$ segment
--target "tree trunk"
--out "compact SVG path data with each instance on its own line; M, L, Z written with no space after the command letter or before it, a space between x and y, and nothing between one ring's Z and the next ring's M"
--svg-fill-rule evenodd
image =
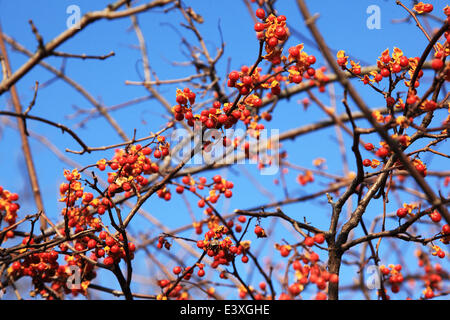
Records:
M335 274L339 275L339 272L341 264L342 253L335 248L330 248L329 254L328 265L328 271ZM339 281L336 283L331 283L331 281L328 285L328 299L331 300L338 300L339 298Z

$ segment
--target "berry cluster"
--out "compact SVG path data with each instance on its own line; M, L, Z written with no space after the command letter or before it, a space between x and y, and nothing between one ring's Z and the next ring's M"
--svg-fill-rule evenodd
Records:
M316 295L315 299L318 300L326 299L326 294L324 291L327 287L327 283L337 283L339 279L338 275L330 273L323 267L316 263L317 262L306 255L304 255L301 260L293 260L292 267L295 272L296 281L289 285L288 290L291 299L297 296L305 289L306 285L311 284L315 284L319 291Z
M49 250L41 253L32 252L20 260L14 261L9 268L8 272L14 279L18 279L22 277L31 277L34 288L29 295L34 296L38 294L45 298L51 300L58 298L63 294L71 294L75 296L79 293L85 295L90 281L96 277L96 273L94 269L94 265L90 263L77 254L73 255L65 255L64 258L67 264L63 265L58 264L59 253L54 250ZM79 287L71 286L70 279L72 275L73 266L84 271L82 281ZM34 239L26 237L22 242L23 246L27 246L35 244Z
M314 182L314 176L311 170L306 170L304 174L300 174L297 176L297 180L300 185L305 186L306 184Z
M446 224L442 226L441 233L446 237L442 238L442 242L445 244L449 244L450 242L450 225L448 224Z
M388 281L391 286L391 291L394 293L398 293L400 289L400 284L403 283L404 279L403 275L401 274L402 266L399 264L395 265L390 265L387 267L383 265L380 266L380 271L384 276L388 276Z
M17 211L19 210L20 206L17 202L20 196L16 193L12 193L0 186L0 221L5 221L10 226L4 228L9 230L5 233L5 238L14 238L14 227L9 228L16 223L17 215Z
M395 76L395 84L399 80L403 79L406 87L411 88L410 82L412 79L420 59L419 57L407 58L399 48L394 48L392 56L387 48L377 60L377 64L379 71L373 71L361 77L361 66L350 59L351 68L347 67L349 59L342 50L337 53L337 62L343 70L347 70L359 78L365 84L370 84L379 83L385 78L392 80ZM436 54L432 62L432 67L435 71L439 71L444 67L444 63L443 59L449 54L448 50L449 44L447 40L445 45L437 44L440 49ZM419 79L424 75L423 70L420 70L414 84L407 94L406 101L406 105L413 105L419 101L416 90L420 85ZM402 98L394 99L391 94L385 96L387 107L391 107L396 106L396 108L405 109L405 104ZM420 107L423 111L430 111L436 109L437 105L435 101L425 100ZM374 115L378 122L387 123L391 121L391 115L384 117L378 113ZM409 78L405 77L408 73Z
M252 115L251 109L246 108L246 106L256 108L262 106L262 101L257 95L249 95L244 101L244 103L240 103L231 111L232 104L228 103L222 105L218 100L213 103L211 108L202 110L199 114L193 114L191 105L196 99L188 100L185 96L185 91L195 95L188 87L182 91L177 89L177 102L180 103L172 108L176 120L181 121L186 118L188 126L194 127L196 121L200 122L208 129L224 127L226 129L231 127L240 120L247 126L253 123L253 129L258 130L264 129L264 125L256 123L260 117ZM236 86L242 94L248 94L252 88L252 84L257 82L259 78L258 74L254 72L253 76L243 75L249 72L247 67L243 65L241 75L236 71L230 72L230 79L235 79L243 78L242 82L237 83L229 81L229 86Z
M308 284L315 284L318 290L319 290L314 298L317 300L325 300L327 297L325 291L327 287L327 283L338 283L339 279L338 274L329 273L324 266L320 265L320 258L318 254L312 250L312 247L317 244L323 244L325 240L325 235L322 233L318 233L313 236L306 236L304 240L299 244L294 246L288 245L282 245L276 244L275 248L280 251L281 256L286 258L290 256L291 252L294 251L294 255L289 260L295 273L295 281L287 286L287 292L282 292L279 298L281 300L289 300L295 298L302 292L303 292ZM304 248L303 253L299 253L296 248L296 247L300 246Z
M261 88L270 88L269 75L261 76L260 73L262 69L259 67L251 69L246 65L242 66L240 71L234 70L229 73L228 78L227 86L237 88L240 94L245 96L256 89ZM245 100L249 105L257 108L262 105L262 100L255 96L250 96Z
M158 281L158 284L163 291L164 292L158 295L157 296L157 300L167 300L168 296L170 298L174 298L177 300L188 300L190 297L188 292L187 291L183 291L184 287L183 286L179 284L175 285L176 286L172 288L171 281L167 279L163 279Z
M187 120L189 125L192 127L194 126L194 116L192 112L192 106L195 102L196 94L188 88L184 88L184 90L177 89L176 94L176 102L179 104L172 107L172 111L177 121L181 121L185 118Z
M127 251L129 255L130 260L134 259L134 254L136 247L134 243L128 242L128 251L124 245L124 238L122 234L119 234L116 239L105 231L101 231L99 234L99 239L102 240L99 244L95 239L87 239L87 249L94 249L94 254L90 257L95 260L104 257L103 262L106 266L111 266L119 263L123 259L127 259Z
M215 258L211 266L212 268L216 268L220 265L228 265L234 259L236 255L244 254L242 258L242 262L247 262L248 258L245 254L245 249L243 245L235 246L231 239L227 234L229 233L229 229L221 224L216 227L211 229L205 233L204 240L199 240L197 243L197 247L204 250L208 256Z
M289 30L286 25L286 17L283 15L277 16L270 14L266 19L266 14L262 8L256 10L256 16L264 22L256 22L254 28L257 33L257 39L265 41L265 49L267 54L263 57L267 60L276 65L281 63L281 57L282 49L280 48L287 39L289 35Z
M289 54L287 59L291 63L296 63L288 68L289 76L289 81L297 84L302 82L304 78L310 79L310 78L321 74L317 73L316 75L316 70L310 66L316 63L316 59L314 55L309 55L305 52L303 50L304 47L303 44L299 44L299 45L291 47L288 50ZM328 79L323 77L324 76L320 76L316 78L319 80L319 87L324 83L328 81Z
M170 146L163 136L158 136L155 149L154 150L149 146L144 147L138 144L136 145L132 145L124 149L116 149L115 154L111 160L106 162L114 172L108 172L108 183L110 184L108 188L108 196L112 197L118 193L125 192L125 196L128 197L134 193L139 191L142 187L148 185L148 179L143 176L151 174L158 173L159 169L158 164L154 161L168 155ZM153 162L150 157L152 154L155 159Z
M81 177L79 172L75 169L71 171L64 169L64 176L68 182L61 184L59 189L61 197L59 201L65 203L66 207L62 209L62 214L67 220L68 227L71 228L76 227L75 232L80 232L84 230L89 226L97 230L101 230L100 219L94 214L98 212L99 216L105 212L106 208L110 206L110 201L106 198L101 199L95 198L93 194L89 192L84 192L84 188L80 181ZM75 205L77 200L81 200L81 205Z
M204 264L202 263L195 263L197 264L193 267L186 267L183 272L183 268L180 266L175 266L172 271L175 275L179 275L182 273L184 274L183 279L187 281L191 278L194 271L195 271L195 267L198 267L199 269L197 272L197 276L202 277L205 275L204 266Z
M381 147L376 149L372 143L365 143L364 148L368 151L373 151L378 158L384 159L393 154L386 142L380 142ZM412 159L412 163L417 171L424 177L427 175L427 167L420 159L416 158ZM392 137L401 145L405 147L409 145L411 138L407 135L400 135L394 134ZM380 161L376 159L369 160L371 159L366 158L362 162L363 166L368 167L376 168L380 165ZM401 169L404 165L399 161L395 162L395 166Z
M177 185L176 192L180 194L184 192L185 188L188 188L189 191L195 193L197 189L202 190L205 188L209 188L209 195L205 198L202 197L197 203L199 208L203 208L206 206L206 202L210 202L212 204L216 204L222 194L226 198L231 198L233 194L231 190L234 186L233 182L222 178L219 174L212 177L212 182L208 184L207 178L201 176L197 181L190 176L184 176L181 180L184 185ZM211 207L208 206L205 210L205 214L212 215L213 211Z
M10 266L9 272L16 278L30 276L35 287L34 294L39 294L43 297L49 299L59 298L61 294L71 293L75 295L79 293L85 294L90 281L96 277L95 266L99 258L103 258L103 263L107 268L123 259L133 259L136 246L132 243L126 241L121 233L115 236L104 230L100 216L104 213L106 209L112 206L110 200L104 196L95 198L91 192L84 192L79 172L75 170L64 170L64 176L68 182L60 185L61 201L67 205L61 212L64 217L65 226L57 229L57 234L53 240L60 242L60 237L66 237L68 232L72 235L73 240L59 243L59 253L53 249L34 250L32 246L40 244L35 242L35 238L23 238L23 252L30 252L22 258L16 261ZM72 267L76 267L80 270L83 270L80 288L72 288L68 286L68 280L72 275ZM57 262L59 254L63 254L67 265L61 265ZM49 289L45 283L52 283ZM124 248L126 242L128 248ZM90 250L90 256L86 255Z
M313 85L317 85L322 93L325 85L329 80L324 73L326 68L315 69L311 67L316 61L315 56L309 55L303 51L303 44L291 47L287 57L282 55L283 45L289 36L289 31L286 25L286 19L285 15L276 16L272 14L266 17L265 11L261 8L256 11L256 16L262 20L254 25L259 40L264 41L266 53L262 58L272 63L273 74L261 75L261 68L256 65L252 67L242 66L240 71L234 70L229 73L227 85L238 90L239 94L245 97L240 101L222 104L216 100L210 108L202 110L200 114L194 114L192 107L195 102L196 94L188 88L176 91L176 104L172 109L175 119L179 121L186 119L189 126L194 127L196 121L200 122L207 128L229 128L240 120L257 134L258 130L264 129L264 125L259 122L260 118L270 122L271 118L270 112L264 112L259 116L257 110L263 103L261 98L264 90L271 89L267 93L268 98L281 94L281 83L299 83L306 79L311 79ZM285 67L279 66L281 62L285 63ZM282 76L287 71L289 76ZM254 91L261 90L257 95Z
M429 299L435 297L436 292L443 290L442 281L444 278L448 278L448 273L443 269L441 265L437 263L433 266L428 255L424 251L418 250L415 253L419 261L418 262L419 267L423 268L424 274L420 279L424 282L425 289L423 291L424 298Z
M247 217L242 215L237 217L237 222L232 221L234 220L229 220L228 223L228 227L231 228L234 226L234 231L238 233L242 232L242 224L246 223L247 221Z
M45 289L44 284L51 281L51 278L57 275L59 276L64 275L63 266L61 269L56 261L58 258L58 253L54 250L49 253L33 254L26 257L22 262L18 261L13 262L8 271L11 276L15 279L24 276L34 277L33 282L35 286L35 291L32 295L38 293L45 297L49 296L49 292Z
M428 3L427 3L420 2L415 5L414 6L413 8L416 12L420 14L425 13L429 13L433 11L433 5Z

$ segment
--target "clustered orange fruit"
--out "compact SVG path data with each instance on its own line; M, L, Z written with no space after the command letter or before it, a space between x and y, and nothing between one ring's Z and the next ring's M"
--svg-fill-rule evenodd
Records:
M14 237L14 231L15 227L11 227L16 223L17 217L17 213L20 207L20 206L17 202L20 196L16 193L13 193L7 190L0 186L0 221L4 221L9 225L3 229L9 228L5 234L6 239Z

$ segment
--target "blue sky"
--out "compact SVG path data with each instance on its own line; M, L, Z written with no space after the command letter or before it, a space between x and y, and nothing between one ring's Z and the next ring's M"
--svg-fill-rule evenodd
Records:
M311 13L320 12L317 23L329 46L337 50L341 49L360 60L373 65L383 50L399 46L407 56L420 56L428 41L413 23L392 23L392 19L406 18L407 13L393 1L341 1L307 1ZM141 81L143 73L135 32L130 28L130 18L111 21L98 21L64 43L57 51L81 54L104 55L114 50L115 56L103 61L68 59L65 66L66 73L106 106L110 106L148 95L144 87L125 85L125 80ZM225 43L225 54L216 67L221 80L226 79L226 72L254 62L257 56L258 44L253 31L253 23L243 1L203 1L184 1L206 20L199 28L210 51L215 52L221 41L220 30ZM35 51L37 44L28 22L31 18L46 42L65 30L67 17L66 8L73 4L79 5L82 13L102 9L109 2L81 0L10 1L0 0L0 23L5 33L18 41L30 51ZM170 61L183 62L188 60L181 50L181 37L196 45L194 34L178 24L181 18L177 11L163 12L160 8L138 17L147 45L151 69L162 79L182 78L195 72L194 68L171 65ZM67 115L75 112L74 106L85 109L93 108L85 98L59 79L38 92L37 102L32 111L33 115L45 117L73 128L89 146L101 146L121 142L120 138L102 117L98 117L90 121L82 128L76 127L82 118L67 119ZM35 211L28 183L17 130L2 126L0 140L0 185L23 196L21 213ZM289 152L289 162L310 168L313 159L320 157L328 159L329 173L342 174L342 163L333 128L300 137L283 145ZM234 196L231 201L219 202L224 214L238 208L243 209L270 202L266 195L260 193L247 176L252 175L279 200L284 196L282 188L273 184L274 176L260 176L253 165L239 166L233 169L219 171L235 182ZM59 184L63 181L62 170L68 166L63 164L45 146L31 138L31 144L45 206L49 216L57 221L61 205L57 203ZM155 100L148 100L134 106L111 113L130 137L137 129L137 138L159 130L167 120L161 116L165 112ZM327 118L315 105L305 111L297 102L307 96L304 92L288 101L280 102L274 113L274 120L265 126L283 131ZM153 197L145 208L171 229L192 221L185 211L185 202L175 195L169 204ZM299 220L306 219L323 228L328 228L329 209L324 198L308 203L287 206L282 210ZM16 85L22 103L25 107L33 97L34 81L44 83L54 76L41 67L37 66ZM69 136L43 124L28 121L29 129L46 137L63 152L65 148L78 150L79 146ZM278 1L276 8L303 37L311 38L294 1ZM296 173L291 170L286 177L291 197L319 191L323 186L319 181L305 188L296 183ZM367 6L377 4L381 10L381 30L371 30L366 27ZM374 108L383 106L384 100L360 83L354 83L369 105ZM84 166L93 163L98 159L111 157L113 153L109 152L81 156L72 154L65 155ZM16 70L27 60L26 56L9 50L12 69ZM274 241L298 241L296 237L285 233L278 222ZM415 267L414 245L409 244L402 247L406 261ZM158 89L174 105L176 86L167 85ZM343 279L349 284L356 275L355 267L343 267ZM433 156L428 170L438 170L449 163ZM380 201L369 207L366 221L381 212ZM351 141L344 133L350 169L354 171L354 159L350 151ZM325 63L316 48L305 44L305 51L318 57L317 66ZM44 60L56 68L60 68L63 60L57 56ZM436 15L441 16L445 1L434 1ZM279 258L270 245L265 244L263 254ZM4 93L0 98L0 108L4 110L10 96ZM143 275L148 271L144 264L136 267L136 272ZM202 211L193 205L193 212L198 219L202 216ZM294 45L302 41L292 36L287 45ZM342 91L335 85L337 102L342 98ZM330 104L328 97L314 91L326 104ZM393 211L399 204L392 200L387 209ZM379 137L372 136L366 140L378 145ZM398 263L394 255L382 263ZM136 232L145 231L137 224L130 229ZM145 286L135 282L135 289L146 290ZM344 112L344 107L338 102L338 113ZM109 275L102 275L114 287ZM155 236L158 231L152 227L151 232ZM315 294L314 288L305 298ZM262 221L268 227L271 221ZM146 222L137 217L136 222Z

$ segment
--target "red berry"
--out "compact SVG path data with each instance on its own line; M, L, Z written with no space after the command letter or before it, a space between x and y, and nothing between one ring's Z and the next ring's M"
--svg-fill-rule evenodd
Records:
M173 269L173 273L177 275L180 273L181 273L182 270L180 266L175 266Z
M286 36L287 35L286 31L287 30L283 27L280 26L276 28L275 33L276 37L281 40L283 40Z
M273 47L277 46L278 42L278 39L275 37L271 37L267 42L267 45L268 43L269 47Z
M383 55L382 60L384 63L389 63L391 61L391 57L390 56L386 54L387 55Z
M254 29L256 32L260 32L264 30L265 29L265 25L263 23L257 22L256 24L255 22Z
M364 159L362 163L364 165L362 166L368 167L372 165L372 161L369 159Z
M443 225L442 229L442 233L446 235L450 234L450 225L448 224L444 225Z
M152 149L148 147L144 147L146 148L142 149L142 153L145 155L150 155L152 153Z
M244 216L239 216L238 219L239 222L244 223L246 222L247 218Z
M120 251L120 247L118 245L114 244L110 249L110 252L114 254L118 253Z
M290 55L292 55L294 57L298 57L300 53L300 50L296 47L290 47L288 51Z
M412 105L415 103L416 103L417 99L417 96L413 95L409 95L411 96L408 96L407 101L406 100L407 104Z
M396 99L390 96L386 98L386 103L388 107L390 107L394 106L396 101L394 100Z
M105 231L101 231L99 234L99 238L102 240L105 240L107 236L107 233Z
M310 258L309 258L311 262L317 262L319 260L319 256L316 252L312 252L310 255Z
M324 234L320 233L316 234L314 237L314 241L319 244L321 244L325 241L325 237Z
M175 120L180 121L182 121L184 118L184 114L180 113L175 113Z
M182 181L184 184L189 184L190 183L190 179L189 176L183 176Z
M198 202L198 207L203 208L205 205L206 204L204 199L200 199Z
M339 276L336 274L330 274L329 281L331 283L338 283L339 281Z
M97 243L98 242L94 239L91 239L89 240L87 245L89 249L92 249L96 247Z
M433 11L433 6L434 5L430 4L426 3L428 4L424 4L423 9L424 12L429 13L432 11Z
M303 79L301 75L299 74L295 75L293 75L291 80L292 80L293 83L297 83L297 84L302 82Z
M109 266L113 265L114 261L115 260L111 257L106 257L103 261L103 263L107 266Z
M312 77L313 76L315 75L315 69L311 68L308 68L307 70L307 74Z
M158 149L157 148L154 152L154 157L157 158L161 158L162 154L160 150Z
M263 291L265 291L267 286L265 282L260 282L259 284L259 288Z
M391 287L392 292L394 293L398 293L400 289L398 285L397 284L393 284Z
M309 64L314 64L316 61L316 57L312 55L308 56L307 60Z
M232 81L236 81L238 80L240 76L238 72L236 71L232 71L231 73L230 71L229 78Z
M114 245L115 243L115 242L114 238L108 236L105 241L106 245L110 247Z
M221 124L225 124L227 122L228 118L229 117L225 114L221 114L220 116L219 114L218 120Z
M264 19L266 15L265 11L263 10L265 9L259 8L256 11L256 16L260 19Z
M442 60L440 59L433 59L431 65L433 69L437 71L438 70L440 70L443 66L444 64Z
M263 228L261 226L257 225L254 230L254 232L258 237L262 237L265 236L265 232Z
M176 102L181 105L185 105L187 102L186 96L185 98L183 95L178 95L176 98Z
M295 283L288 287L290 293L292 294L290 295L296 296L301 293L301 288L299 284L297 283Z
M170 283L170 281L166 279L162 279L164 280L160 280L159 283L160 287L164 288L165 287L169 285Z
M430 219L431 217L432 221L437 223L438 222L441 220L441 214L439 212L435 211L433 211L430 215Z
M285 246L281 246L280 251L280 253L282 257L286 257L290 254L290 250L289 248Z
M338 58L337 61L338 65L342 66L346 64L346 59L344 58Z
M317 293L315 297L315 300L325 300L327 299L327 295L323 292L321 291Z
M304 243L305 245L310 247L314 245L314 238L312 237L306 237L304 241Z
M383 78L383 76L379 73L375 75L375 80L376 82L380 82Z
M389 150L387 148L383 147L381 147L381 149L380 147L376 153L376 155L382 158L386 157L389 153Z
M46 270L47 268L47 264L42 262L40 262L37 267L40 272L42 272Z
M204 247L204 242L202 240L198 240L200 241L197 241L197 247L201 249L202 248Z
M17 271L21 269L21 263L19 261L15 261L12 265L12 269L15 271Z
M392 67L392 71L395 73L396 73L400 72L402 68L401 65L396 63L396 65L395 63Z
M408 66L409 62L409 60L406 56L402 56L400 59L400 66L403 67L404 67Z
M426 299L430 299L434 297L434 292L429 288L428 288L425 293L425 297Z
M399 209L398 209L396 213L399 218L403 218L407 216L408 212L409 211L405 208L401 208Z
M257 108L261 107L262 105L262 100L259 98L255 98L253 101L253 106Z
M176 191L178 194L182 194L184 190L184 187L182 186L178 186L176 187Z
M242 79L243 84L247 86L250 86L253 82L253 81L252 77L248 76L244 76Z
M382 69L381 69L380 73L382 76L383 77L389 77L390 72L389 69L385 68L384 68Z

